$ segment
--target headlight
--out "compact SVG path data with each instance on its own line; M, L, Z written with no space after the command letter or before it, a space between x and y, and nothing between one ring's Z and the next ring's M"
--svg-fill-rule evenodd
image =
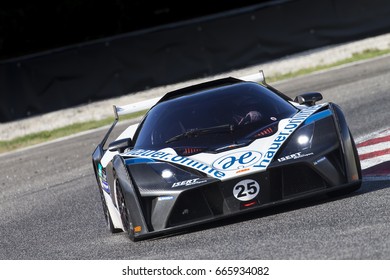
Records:
M161 171L161 176L165 179L167 180L171 178L175 175L170 169L165 169Z
M298 129L285 144L282 148L280 153L276 157L280 163L286 159L293 159L306 156L319 154L332 149L339 145L339 141L337 136L336 131L332 117L326 117L304 125Z
M314 130L315 128L315 123L310 123L312 124L305 125L298 129L291 137L288 141L285 147L279 157L283 157L299 152L313 148L312 147Z
M315 127L315 123L310 123L312 124L306 125L304 126L299 129L298 134L294 135L292 141L296 142L295 144L297 145L298 149L303 150L309 149L312 147L313 135Z
M199 178L200 177L189 172L179 168L173 165L165 163L154 163L148 165L160 176L164 179L167 183L172 184L176 182L183 181L191 179Z

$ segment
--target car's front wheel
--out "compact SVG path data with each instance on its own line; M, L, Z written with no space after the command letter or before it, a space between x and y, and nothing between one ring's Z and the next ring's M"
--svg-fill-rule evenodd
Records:
M338 190L328 193L329 196L332 197L347 195L360 189L361 185L362 176L361 165L359 157L357 148L353 137L351 133L349 131L352 143L352 147L356 164L358 175L360 181L343 189Z
M118 179L117 178L115 182L116 192L117 204L121 219L123 226L126 232L127 231L129 235L132 234L132 225L130 217L130 215L126 202L124 194L122 188Z
M99 185L98 187L103 209L104 217L105 217L106 225L108 229L111 233L117 233L122 231L123 230L114 227L110 213L108 208L107 205L102 188Z

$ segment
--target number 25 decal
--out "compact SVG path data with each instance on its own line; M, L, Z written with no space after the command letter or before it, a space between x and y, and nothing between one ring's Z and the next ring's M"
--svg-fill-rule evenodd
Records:
M246 179L246 180L241 181L234 186L233 191L233 195L239 200L244 201L248 201L254 199L258 194L260 190L260 188L259 184L255 181L250 179Z

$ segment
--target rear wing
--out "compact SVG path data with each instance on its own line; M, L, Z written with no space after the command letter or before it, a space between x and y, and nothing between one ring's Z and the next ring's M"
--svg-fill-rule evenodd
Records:
M265 76L263 70L260 70L259 72L255 74L249 75L239 78L241 80L246 81L259 83L264 84L266 84Z
M143 101L130 104L122 106L115 106L114 104L114 112L116 120L118 120L119 116L139 112L150 109L152 107L163 97L161 96L155 98ZM239 78L240 80L254 82L264 84L266 84L264 73L261 69L258 73L246 76Z
M122 106L115 106L114 104L114 113L117 119L120 115L125 115L142 111L150 109L154 105L162 98L160 97L156 97L158 98L155 98L139 102L126 105Z

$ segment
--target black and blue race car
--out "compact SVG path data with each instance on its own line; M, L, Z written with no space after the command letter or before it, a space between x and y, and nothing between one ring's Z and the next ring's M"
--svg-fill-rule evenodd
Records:
M125 231L133 241L170 233L211 221L324 193L334 195L345 194L357 190L361 184L361 168L355 144L342 111L335 103L318 103L322 98L321 93L313 92L300 95L293 100L265 82L264 76L261 71L255 79L239 79L230 77L194 85L167 93L148 111L140 123L128 127L112 143L107 141L120 116L131 111L131 106L114 107L115 121L92 155L94 169L108 227L112 232Z

